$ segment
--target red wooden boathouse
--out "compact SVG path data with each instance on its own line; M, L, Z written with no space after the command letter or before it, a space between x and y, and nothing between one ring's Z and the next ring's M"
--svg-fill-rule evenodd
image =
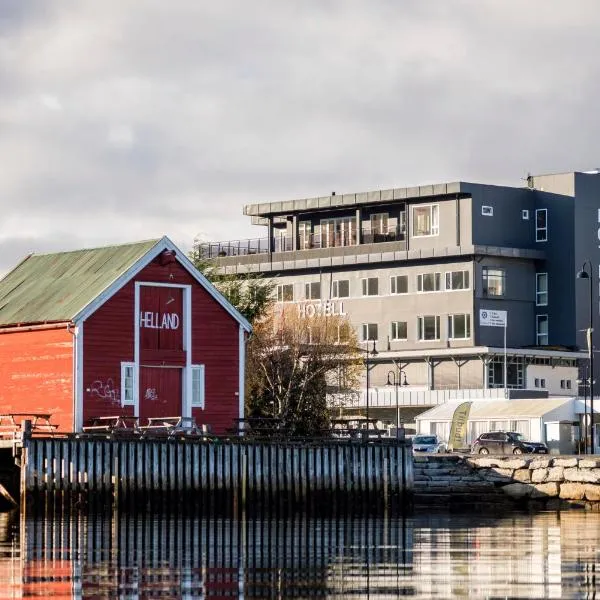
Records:
M244 413L244 356L246 335L251 331L249 323L197 270L183 252L166 237L162 239L109 247L27 257L0 281L0 413L50 413L61 431L79 431L96 417L123 414L138 417L142 423L150 417L193 416L198 424L208 424L216 434L230 428Z

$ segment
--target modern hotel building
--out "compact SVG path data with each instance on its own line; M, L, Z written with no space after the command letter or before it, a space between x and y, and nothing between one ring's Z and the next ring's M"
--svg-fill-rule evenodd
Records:
M243 212L265 229L264 236L250 240L202 244L203 254L216 259L223 274L261 273L277 280L277 302L295 304L301 316L308 319L318 313L347 315L369 355L369 388L364 387L354 409L370 408L373 416L394 422L396 405L402 410L401 421L409 424L419 412L449 399L466 398L542 397L548 395L575 396L582 391L579 370L588 360L585 330L598 321L598 259L600 255L600 175L596 171L530 176L523 188L458 182L247 205ZM507 327L489 325L491 311L505 311ZM585 263L588 280L575 277Z

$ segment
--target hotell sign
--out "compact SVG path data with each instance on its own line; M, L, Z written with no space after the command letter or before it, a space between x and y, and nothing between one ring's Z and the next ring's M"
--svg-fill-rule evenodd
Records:
M324 302L314 303L307 303L297 304L298 316L301 318L312 318L316 316L346 316L347 313L344 310L343 302L339 301L333 301L329 300Z

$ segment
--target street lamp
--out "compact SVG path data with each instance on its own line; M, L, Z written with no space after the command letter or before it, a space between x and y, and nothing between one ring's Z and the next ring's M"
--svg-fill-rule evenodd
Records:
M393 385L395 388L396 412L396 438L400 437L399 436L400 428L400 415L399 394L398 390L400 386L407 386L409 385L407 381L406 374L401 367L396 364L397 371L389 370L387 376L387 385ZM404 378L402 382L400 382L401 375L404 375Z
M592 273L592 264L590 260L586 260L583 264L581 269L577 274L578 279L588 279L590 297L589 302L590 315L589 316L589 326L587 330L588 353L589 367L590 393L590 453L594 454L594 388L593 345L593 296ZM589 273L586 269L586 265L589 265Z
M375 357L379 354L376 348L376 341L377 340L373 339L373 346L372 350L369 350L367 340L367 348L363 350L366 352L365 367L366 365L366 408L367 430L369 427L369 377L370 371L374 366L369 364L369 357Z

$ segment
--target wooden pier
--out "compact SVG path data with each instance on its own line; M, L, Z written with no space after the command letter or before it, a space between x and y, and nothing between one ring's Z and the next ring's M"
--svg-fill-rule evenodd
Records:
M190 439L183 438L125 439L96 436L70 437L25 437L13 451L20 466L20 501L36 504L43 498L83 502L100 500L121 507L149 507L160 504L187 505L218 512L261 509L317 510L324 507L356 508L370 511L403 506L409 499L413 481L411 446L400 440L346 440L324 439L305 441L253 441L242 438Z

